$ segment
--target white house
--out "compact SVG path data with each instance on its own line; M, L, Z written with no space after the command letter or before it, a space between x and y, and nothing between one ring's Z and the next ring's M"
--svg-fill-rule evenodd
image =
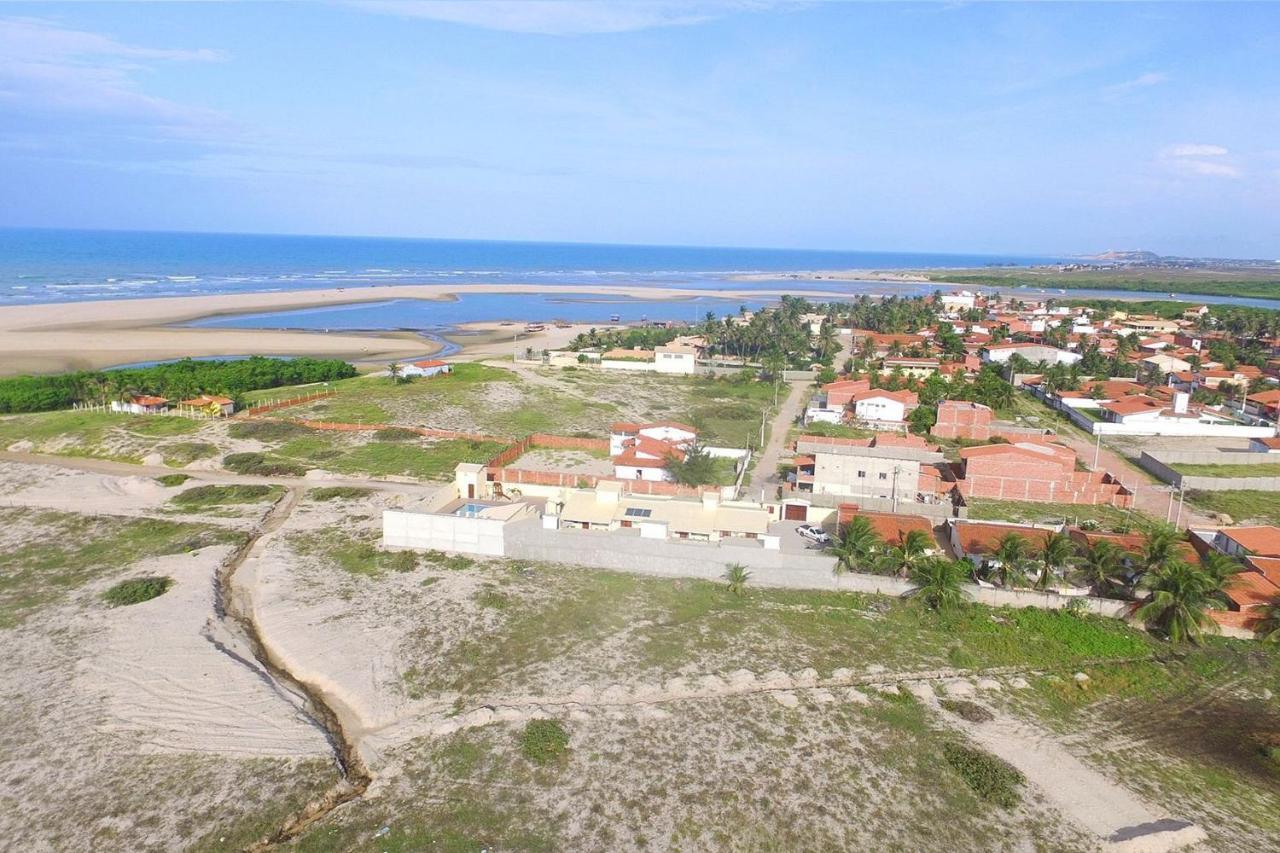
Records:
M147 395L135 395L126 400L112 401L110 407L112 411L133 414L153 414L165 411L169 401L163 397Z
M697 430L690 426L674 422L661 422L645 424L619 422L612 425L610 439L610 454L614 467L614 476L620 479L633 479L668 482L671 478L665 467L672 457L683 460L687 452L696 442Z
M906 390L890 391L879 389L870 389L853 395L852 401L855 416L859 421L889 423L904 423L907 413L918 406L917 394Z
M655 348L653 366L654 370L658 373L691 375L695 373L698 350L693 346L673 342L667 345L662 345Z
M401 367L401 375L405 377L433 377L437 375L451 373L451 365L441 360L432 359L412 362Z

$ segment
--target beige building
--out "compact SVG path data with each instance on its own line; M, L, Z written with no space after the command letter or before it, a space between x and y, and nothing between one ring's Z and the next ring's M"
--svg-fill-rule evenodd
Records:
M835 496L913 499L920 490L922 466L934 465L945 460L941 453L922 448L897 446L862 446L856 443L836 444L829 441L811 441L801 438L797 443L797 452L812 459L812 474L802 474L796 484L800 490Z

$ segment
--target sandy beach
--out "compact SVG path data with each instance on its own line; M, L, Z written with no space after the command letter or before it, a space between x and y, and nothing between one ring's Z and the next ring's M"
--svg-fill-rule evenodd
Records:
M280 330L193 328L179 325L206 317L365 303L401 299L446 300L458 293L534 293L680 299L709 295L705 290L624 286L596 287L541 285L496 284L488 285L413 285L60 303L0 307L0 375L95 369L137 362L201 356L260 354L265 355L335 357L369 364L423 357L439 350L440 345L411 332L327 332ZM505 355L523 346L559 347L588 326L549 327L544 332L526 335L519 326L500 326L497 322L462 324L451 338L467 357ZM787 293L830 299L830 293L789 291L715 291L716 296L732 298L775 296Z

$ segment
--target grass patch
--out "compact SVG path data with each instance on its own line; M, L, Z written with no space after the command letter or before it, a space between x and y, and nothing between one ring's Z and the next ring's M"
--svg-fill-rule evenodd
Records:
M190 475L179 473L161 475L155 478L157 482L166 487L175 487L181 485L191 479Z
M283 476L300 477L306 473L306 469L302 466L286 460L271 459L261 453L250 452L232 454L225 456L222 461L223 467L235 473L262 476Z
M310 489L307 493L307 497L316 501L351 500L359 500L370 496L374 493L374 489L348 486L337 486L335 487L325 487Z
M859 439L872 437L877 434L873 431L843 424L836 424L821 422L815 422L806 426L800 431L800 435L807 436L817 436Z
M104 592L103 598L111 607L125 606L144 602L158 597L168 591L174 583L172 578L160 576L149 576L121 581Z
M434 550L425 552L422 556L428 563L441 568L453 571L467 570L475 566L476 561L462 554L449 554Z
M1198 507L1217 513L1229 515L1234 522L1239 523L1250 521L1276 525L1280 525L1280 492L1249 490L1233 490L1215 491L1187 490L1186 500Z
M371 538L356 538L340 530L326 529L319 531L292 534L289 538L290 546L300 554L317 558L326 567L336 568L348 573L368 577L377 577L387 572L409 572L418 568L418 555L410 551L385 551L376 546Z
M970 722L979 723L991 722L994 718L994 714L987 708L977 703L968 700L956 699L941 699L938 704L944 709Z
M100 576L109 575L144 558L189 552L213 545L241 542L244 535L228 530L165 520L88 517L70 513L0 508L0 522L6 529L24 531L26 536L0 552L0 628L14 627L43 607L58 603L71 591Z
M283 442L311 433L308 429L299 425L283 420L254 420L250 421L237 421L228 428L228 434L231 438L254 440L269 444Z
M954 741L943 743L943 755L946 761L977 796L984 800L1005 808L1013 808L1021 801L1020 786L1025 781L1022 773L1001 759L986 752Z
M1061 523L1064 519L1073 524L1086 520L1091 520L1108 529L1123 528L1142 528L1152 523L1152 519L1137 510L1123 509L1108 505L1061 504L1019 501L1005 501L973 498L966 500L969 520L985 520L1030 523Z
M560 761L567 755L569 744L569 734L557 720L551 719L539 718L528 721L519 736L520 751L524 757L536 764L544 765Z
M201 421L179 416L152 415L148 416L132 416L123 425L124 429L137 435L149 437L163 437L183 435L196 431L203 425Z
M278 486L233 484L235 485L204 485L191 488L172 497L168 503L186 510L196 510L205 508L232 505L258 503L278 498L284 489Z
M1176 471L1188 476L1232 478L1261 477L1280 477L1280 462L1266 462L1252 465L1246 464L1203 464L1175 463L1170 466Z
M215 456L219 450L216 446L207 442L191 441L187 442L177 442L160 446L158 450L163 456L166 465L181 467L197 460Z

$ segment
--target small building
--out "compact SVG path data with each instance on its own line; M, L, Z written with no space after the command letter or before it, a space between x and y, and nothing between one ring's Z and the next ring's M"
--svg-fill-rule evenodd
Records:
M671 481L667 466L672 459L683 460L689 450L697 442L697 428L674 422L660 422L644 424L618 422L611 425L610 454L614 467L614 476L626 480Z
M670 374L693 375L696 371L698 351L694 346L674 343L655 347L654 369L656 373Z
M852 396L851 400L853 407L855 418L873 427L885 426L900 427L904 425L907 414L918 406L919 398L914 392L908 390L888 391L880 389L870 389Z
M202 394L197 397L181 401L178 405L183 408L194 409L213 417L230 417L234 412L235 406L233 400L223 396Z
M110 407L112 411L133 414L154 414L163 412L167 409L169 401L163 397L148 395L134 395L125 400L112 401Z
M910 501L919 501L922 490L922 469L943 462L944 456L917 436L905 436L896 441L881 441L880 435L873 439L852 439L806 436L797 441L796 449L801 455L797 460L796 491L856 498L863 497Z
M935 358L922 358L896 357L888 356L883 361L882 373L887 374L898 372L906 376L924 378L940 370L940 361Z
M1215 533L1212 544L1219 551L1232 557L1251 557L1280 558L1280 527L1267 525L1224 528Z
M401 375L405 377L423 377L428 378L444 374L451 373L451 365L447 362L436 359L431 359L412 362L401 367Z
M1262 437L1252 438L1248 449L1253 452L1280 454L1280 436L1273 436L1271 437Z

